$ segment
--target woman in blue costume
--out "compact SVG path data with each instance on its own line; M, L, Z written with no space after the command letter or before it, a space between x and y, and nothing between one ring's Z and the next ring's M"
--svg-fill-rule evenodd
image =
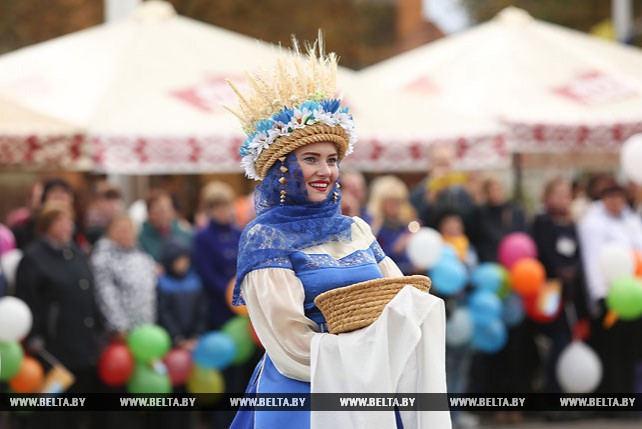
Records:
M315 48L308 49L308 56L286 56L281 58L275 76L249 76L251 92L243 95L232 85L240 99L240 109L234 112L241 120L249 137L240 150L247 176L262 182L256 187L255 202L258 217L244 229L240 243L234 305L246 304L254 327L267 353L255 370L246 392L247 395L271 393L310 394L311 341L315 334L327 331L324 317L314 303L315 297L328 290L382 277L403 276L393 261L385 256L367 224L358 217L348 218L340 213L339 162L351 151L356 138L352 117L334 96L334 75L337 61L333 55L325 56L320 45L318 56ZM239 411L231 428L291 428L304 429L310 427L310 412L264 411Z

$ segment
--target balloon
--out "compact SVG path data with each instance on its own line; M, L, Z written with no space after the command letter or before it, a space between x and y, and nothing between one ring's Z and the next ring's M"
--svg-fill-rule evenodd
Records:
M556 365L556 373L557 379L562 390L566 393L589 393L594 391L599 384L602 378L602 364L597 354L588 346L584 343L579 341L574 341L565 348L560 355Z
M638 250L633 250L633 255L635 270L634 268L634 273L636 277L642 277L642 252Z
M475 323L476 324L485 324L493 322L495 319L499 319L502 314L502 304L500 299L493 292L481 290L475 292L470 296L469 301L470 312Z
M540 262L534 259L523 259L516 263L510 271L512 285L514 290L524 296L531 296L537 294L537 293L545 281L546 275L544 268Z
M134 370L135 365L133 356L127 346L121 343L112 343L105 348L99 359L97 368L99 376L106 385L114 387L124 385L131 376Z
M454 260L461 261L458 255L456 250L452 245L445 243L444 243L442 247L440 255L437 264L442 261L445 260Z
M227 304L231 311L238 315L244 316L248 316L248 311L246 305L240 306L234 306L232 303L233 297L233 293L236 279L232 278L228 283L226 291L226 300Z
M510 270L516 263L522 259L530 258L533 259L537 257L537 249L535 244L531 237L524 233L518 233L520 232L507 235L500 243L498 250L498 261L503 265Z
M172 386L169 377L163 374L160 374L145 364L138 364L135 369L133 374L127 384L127 388L128 392L136 394L154 394L152 393L166 394L172 392Z
M145 201L141 199L135 201L129 206L128 213L133 222L136 227L136 229L140 231L144 222L147 220L147 205Z
M620 278L613 283L607 295L606 300L607 307L611 310L617 313L619 318L623 320L632 320L636 319L642 315L642 280L628 276Z
M171 345L171 341L169 335L166 330L157 325L148 324L139 326L128 334L127 343L136 361L146 363L156 359L161 359L168 351Z
M435 292L444 296L451 296L456 294L462 290L466 285L467 281L467 272L465 267L459 260L445 259L447 260L442 260L429 271L429 276L432 282L432 286Z
M250 334L252 339L257 346L264 349L264 348L254 328L253 327L252 323L249 324Z
M237 347L235 341L229 336L221 332L212 332L201 336L193 352L193 358L195 363L199 366L206 369L224 369L232 363L237 353Z
M473 331L473 320L470 311L465 308L456 308L446 323L446 343L451 346L456 347L466 344L470 341Z
M474 348L482 352L491 354L497 352L503 348L506 343L508 335L506 327L500 319L494 319L489 322L484 324L474 324L472 340L472 344Z
M498 296L502 299L505 299L512 291L512 289L510 277L510 273L503 266L499 265L499 269L502 277L502 282L500 288L497 292Z
M635 134L626 140L622 146L620 152L620 164L624 175L628 179L639 185L642 184L642 171L640 167L642 160L642 134Z
M633 254L631 250L624 246L616 244L606 244L601 250L598 256L598 265L605 282L610 285L612 283L617 279L626 276L633 276L635 272L635 263Z
M9 250L15 249L16 245L15 237L10 229L4 225L0 223L0 255L2 255L6 252L11 251Z
M495 293L499 292L500 289L504 280L502 269L498 264L490 263L482 263L471 273L471 284L478 289L485 290Z
M10 286L15 285L15 279L18 266L23 256L22 250L18 249L13 249L3 253L0 258L0 262L2 265L2 270Z
M525 312L530 319L538 323L549 323L556 319L562 310L563 305L561 297L561 284L557 281L549 281L542 286L535 295L527 296L523 296L523 303Z
M31 329L33 320L31 311L25 302L17 298L10 296L0 298L0 341L18 341L22 339L28 334Z
M412 235L408 242L406 250L407 255L412 264L417 268L423 270L427 269L435 265L439 259L443 244L441 236L435 229L424 227Z
M14 391L18 393L34 393L39 392L44 381L44 370L40 363L34 358L29 356L25 356L20 366L19 372L10 380L9 384Z
M247 317L237 316L224 324L221 331L232 339L236 345L236 355L231 363L236 364L240 364L245 362L253 355L256 346L251 337L249 331L249 320Z
M175 348L169 351L167 355L163 358L163 363L165 364L172 386L179 386L185 383L188 379L191 373L193 366L193 362L191 353L184 349Z
M11 341L7 342L0 342L0 381L5 381L9 380L19 372L23 358L23 350L19 343L15 341Z
M513 327L518 325L524 320L525 314L522 299L519 294L515 293L510 293L506 298L503 303L502 312L502 318L508 327Z
M225 393L225 383L222 374L216 370L202 368L196 365L193 368L186 385L187 391L191 393Z

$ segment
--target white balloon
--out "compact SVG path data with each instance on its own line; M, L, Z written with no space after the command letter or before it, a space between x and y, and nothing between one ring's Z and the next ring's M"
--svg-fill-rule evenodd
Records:
M133 202L130 206L128 210L129 215L137 229L137 231L141 229L143 224L147 219L147 210L146 201L140 199Z
M23 256L22 250L18 249L12 249L3 254L0 260L1 265L2 263L2 270L7 280L10 287L11 288L15 286L15 279L18 266Z
M30 310L26 303L19 299L11 296L0 298L0 341L18 341L24 338L29 332L32 326L33 318Z
M469 310L465 308L457 308L451 315L446 324L446 343L449 345L454 347L463 345L469 342L472 336L473 330L473 320Z
M601 381L603 372L602 364L596 352L584 343L579 341L574 341L561 352L556 367L556 375L560 386L565 393L589 393L594 391Z
M598 265L601 272L607 285L609 285L615 280L624 276L632 276L635 272L635 263L632 250L624 246L616 244L606 244L600 252L598 259Z
M639 167L642 165L642 134L636 134L629 138L623 145L620 152L620 165L625 177L639 185L642 185L642 168Z
M412 235L408 243L406 251L408 257L413 265L419 269L427 269L433 266L440 258L443 242L440 234L434 229L424 227Z

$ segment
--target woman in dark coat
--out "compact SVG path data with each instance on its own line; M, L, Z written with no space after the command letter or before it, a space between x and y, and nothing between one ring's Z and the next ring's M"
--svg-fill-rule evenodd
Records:
M87 258L72 238L74 229L73 216L68 207L61 205L46 205L41 212L36 225L39 237L26 248L24 256L19 265L16 278L16 295L27 303L33 314L33 325L25 343L27 350L37 354L45 350L53 356L74 375L75 381L67 391L71 393L97 391L99 386L96 369L96 363L99 352L99 332L102 325L95 301L93 276ZM76 412L59 412L47 417L47 427L75 428L82 426L83 414Z

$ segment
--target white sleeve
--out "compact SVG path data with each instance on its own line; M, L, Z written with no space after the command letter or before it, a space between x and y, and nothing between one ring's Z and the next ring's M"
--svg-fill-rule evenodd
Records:
M260 340L278 371L284 376L306 382L310 382L310 348L312 337L319 331L316 323L305 316L303 307L305 296L303 286L301 282L292 270L277 268L267 268L252 271L246 275L241 284L241 288L253 326Z
M403 276L403 274L398 267L394 261L390 257L386 257L378 264L384 278L391 277L399 277Z
M607 285L606 285L598 264L599 254L605 243L601 229L594 219L583 218L578 227L578 233L581 249L582 262L586 278L587 287L590 301L593 303L599 299L605 297L607 290Z

